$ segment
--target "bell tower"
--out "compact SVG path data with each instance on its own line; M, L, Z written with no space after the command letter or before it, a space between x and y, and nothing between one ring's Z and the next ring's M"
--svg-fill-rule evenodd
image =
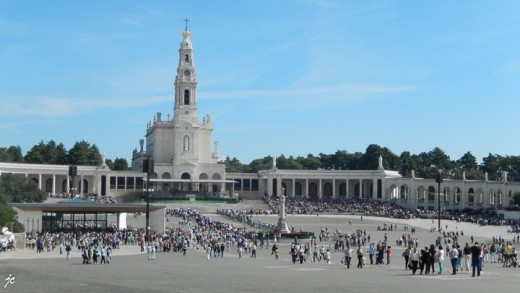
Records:
M166 179L220 180L225 178L225 165L218 163L217 145L215 142L215 151L211 150L212 143L211 138L212 128L211 118L209 114L202 118L202 121L198 121L197 110L197 80L195 72L193 47L188 28L188 19L185 19L186 24L179 50L179 58L176 75L173 82L174 90L173 118L164 121L160 112L155 115L153 122L147 122L145 152L142 146L140 152L135 151L132 162L134 170L142 170L143 160L147 158L152 158L155 164L154 169L157 178ZM199 185L191 187L197 189Z
M186 22L185 29L183 33L183 40L180 45L179 54L179 62L177 70L177 75L174 84L175 91L174 112L174 118L176 122L183 121L188 121L192 123L197 123L197 94L196 89L197 83L193 58L193 49L190 37L191 35L188 29L188 19L183 20Z

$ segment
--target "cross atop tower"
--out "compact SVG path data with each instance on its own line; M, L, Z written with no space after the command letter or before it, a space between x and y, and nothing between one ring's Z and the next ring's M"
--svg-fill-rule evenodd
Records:
M188 22L191 21L187 18L185 18L184 21L186 23L185 26L185 31L188 31Z

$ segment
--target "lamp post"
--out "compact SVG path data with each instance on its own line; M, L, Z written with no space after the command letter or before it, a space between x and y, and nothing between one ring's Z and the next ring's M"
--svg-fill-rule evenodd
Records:
M442 171L440 170L439 169L436 178L436 183L438 183L438 230L440 233L441 229L441 184L443 180L442 175Z
M71 193L71 198L74 198L74 184L75 176L77 176L77 166L75 165L70 165L69 168L69 176L72 177L72 184L71 184L69 192Z
M150 224L149 223L149 216L150 210L149 212L150 191L150 174L154 172L154 160L152 159L148 156L143 162L143 172L147 173L146 194L146 218L145 237L146 241L149 241Z

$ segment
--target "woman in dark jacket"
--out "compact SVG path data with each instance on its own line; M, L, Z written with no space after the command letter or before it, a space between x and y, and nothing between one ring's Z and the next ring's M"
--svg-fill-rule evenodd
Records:
M431 244L429 250L430 258L430 262L429 262L431 269L431 273L434 274L435 274L435 261L436 249L434 244Z

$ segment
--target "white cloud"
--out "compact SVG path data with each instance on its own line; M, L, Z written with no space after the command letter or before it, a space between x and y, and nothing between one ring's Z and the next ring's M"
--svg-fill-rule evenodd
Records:
M299 98L320 95L324 95L342 97L346 97L342 99L348 100L350 98L347 97L349 93L366 94L365 98L372 98L371 95L375 95L411 92L416 88L410 85L396 86L368 85L358 84L342 84L334 86L328 86L305 88L285 89L263 90L243 90L223 92L199 92L199 99L245 99L262 97L267 98L275 97L290 98Z
M149 96L147 97L112 97L101 99L81 99L65 97L41 97L34 99L17 98L15 102L6 103L0 110L0 115L8 116L9 115L22 115L55 117L56 116L66 116L90 113L99 109L117 109L140 108L170 102L170 98L163 96Z

